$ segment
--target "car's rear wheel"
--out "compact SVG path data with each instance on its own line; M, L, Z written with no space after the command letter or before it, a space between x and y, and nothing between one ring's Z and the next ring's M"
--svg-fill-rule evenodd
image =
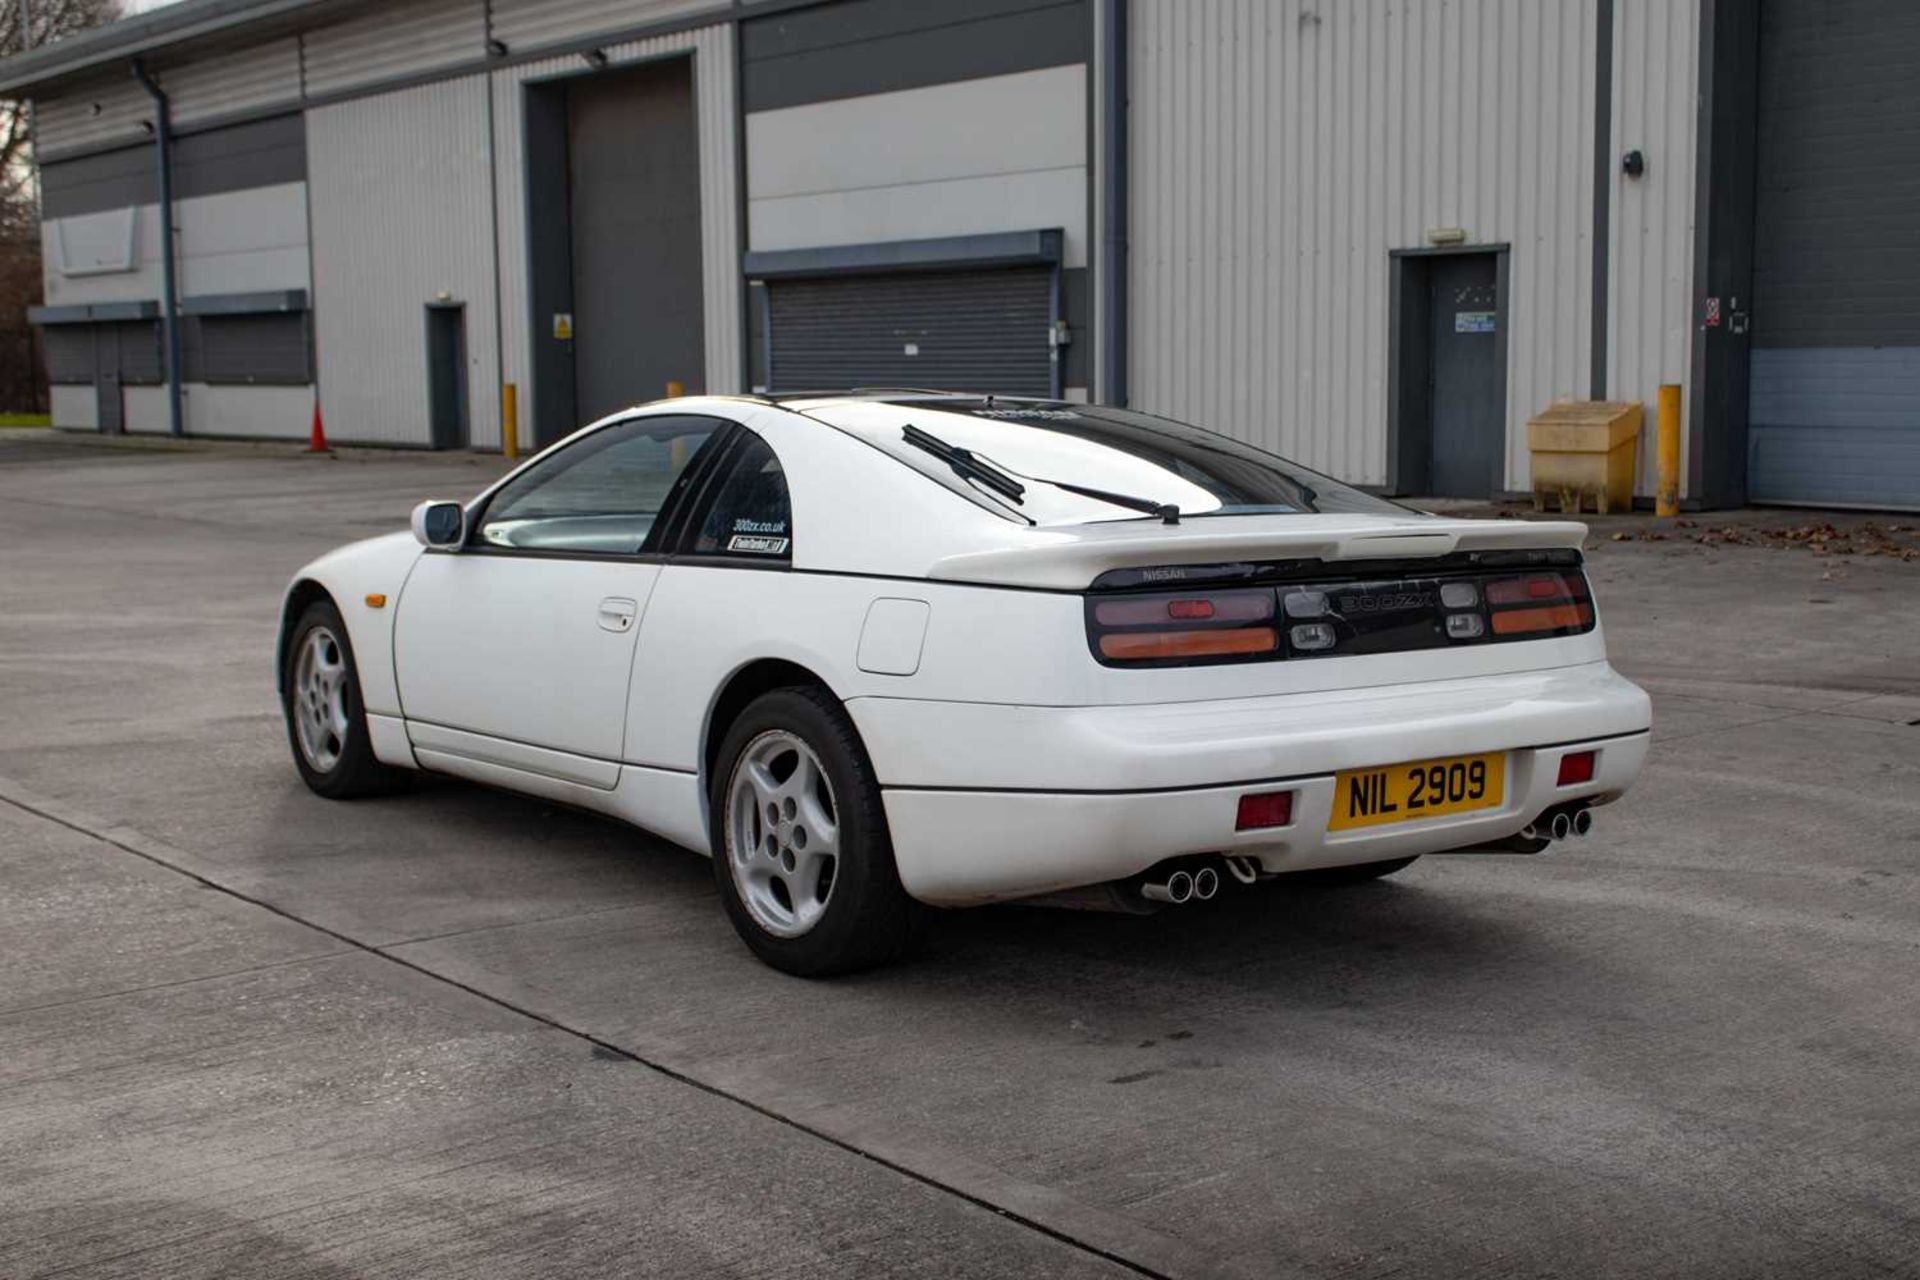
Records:
M1373 881L1399 872L1419 859L1417 855L1403 858L1346 866L1319 868L1287 873L1279 876L1275 884L1294 886L1332 886L1349 885Z
M295 764L310 790L330 799L346 799L390 791L403 774L379 762L373 751L360 693L358 676L345 624L332 602L321 600L308 605L295 624L286 652L286 667L282 675L283 702Z
M836 700L814 688L786 688L763 695L746 708L724 736L710 790L716 881L729 918L750 949L768 965L800 976L822 976L880 965L904 955L917 941L925 910L906 894L898 879L878 786L854 727Z

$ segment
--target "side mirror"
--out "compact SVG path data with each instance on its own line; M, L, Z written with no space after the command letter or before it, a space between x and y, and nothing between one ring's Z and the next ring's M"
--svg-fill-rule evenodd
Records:
M412 511L410 524L413 535L422 546L430 548L457 548L465 542L465 508L458 502L429 500L418 505Z

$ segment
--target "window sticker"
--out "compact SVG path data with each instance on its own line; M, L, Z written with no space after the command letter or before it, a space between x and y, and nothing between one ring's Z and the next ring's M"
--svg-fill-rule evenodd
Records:
M786 555L789 545L785 520L767 521L741 517L733 520L733 532L727 544L727 551L763 555Z

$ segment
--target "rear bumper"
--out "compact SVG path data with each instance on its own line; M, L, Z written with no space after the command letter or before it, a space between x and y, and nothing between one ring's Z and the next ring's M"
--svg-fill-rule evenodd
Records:
M1608 803L1632 785L1646 757L1651 708L1645 693L1601 663L1560 670L1354 691L1196 703L1090 708L1048 708L858 699L848 704L880 775L899 871L908 892L925 901L951 906L1013 898L1132 876L1171 856L1219 852L1251 855L1272 872L1352 864L1474 845L1514 834L1550 806L1572 800ZM1506 799L1498 809L1337 833L1327 832L1337 770L1492 750L1507 753ZM1247 834L1233 831L1239 795L1271 789L1295 792L1291 825ZM1560 756L1581 749L1598 753L1592 782L1564 789L1556 786Z

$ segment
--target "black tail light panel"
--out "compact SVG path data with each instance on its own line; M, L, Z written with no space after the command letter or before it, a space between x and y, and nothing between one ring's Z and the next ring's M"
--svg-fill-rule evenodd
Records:
M1102 664L1123 667L1188 666L1408 652L1582 634L1595 626L1595 613L1578 551L1572 551L1467 553L1419 563L1339 564L1311 561L1160 567L1103 574L1086 599L1089 648Z

